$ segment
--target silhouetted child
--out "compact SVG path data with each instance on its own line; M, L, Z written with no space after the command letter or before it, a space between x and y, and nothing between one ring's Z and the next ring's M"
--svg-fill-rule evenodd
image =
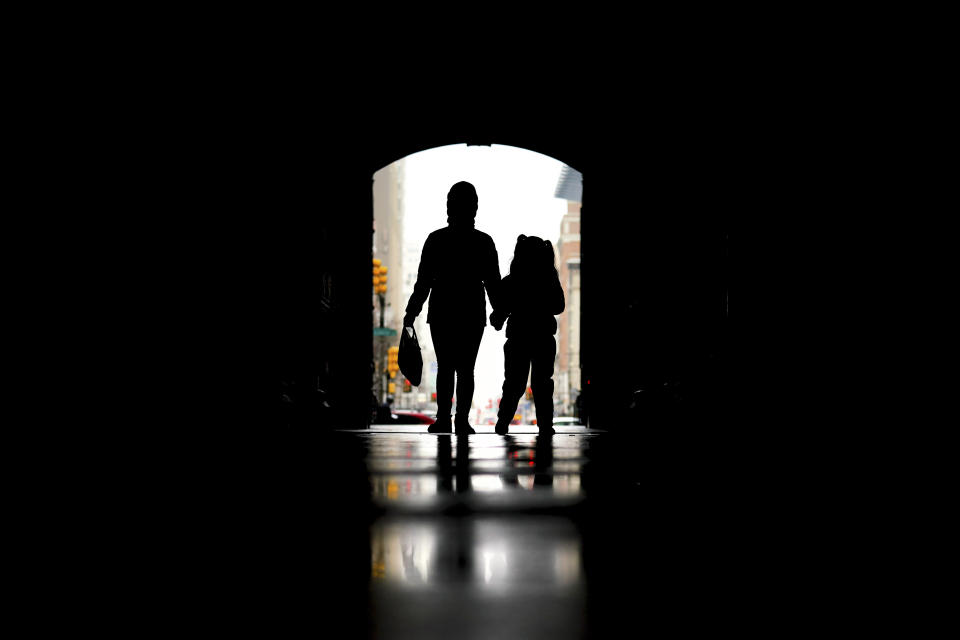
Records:
M501 303L490 316L491 324L499 331L507 320L506 339L504 347L504 380L496 430L497 434L506 434L530 375L538 425L541 433L553 433L553 374L556 345L555 336L557 328L556 316L564 311L565 302L556 267L553 247L550 242L534 236L519 235L509 273L501 282Z

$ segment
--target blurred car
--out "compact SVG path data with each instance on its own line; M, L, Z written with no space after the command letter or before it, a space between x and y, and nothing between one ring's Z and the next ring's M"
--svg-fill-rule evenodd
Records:
M432 424L436 421L434 417L424 413L408 410L392 410L389 424L423 424L428 425Z

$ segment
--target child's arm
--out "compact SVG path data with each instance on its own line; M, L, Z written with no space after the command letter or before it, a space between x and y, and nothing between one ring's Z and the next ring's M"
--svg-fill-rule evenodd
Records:
M502 279L498 288L497 302L500 304L494 308L490 316L491 325L498 331L502 328L503 324L512 312L512 297L510 277L509 275Z

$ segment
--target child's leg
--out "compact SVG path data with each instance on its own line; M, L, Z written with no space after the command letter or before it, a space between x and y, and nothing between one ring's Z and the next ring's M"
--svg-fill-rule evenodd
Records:
M530 362L527 350L523 344L513 339L508 339L504 345L504 370L505 370L501 401L498 413L498 425L508 425L513 419L520 399L524 392L530 369Z
M553 334L538 339L531 355L532 364L531 381L531 387L535 403L538 426L541 430L551 428L553 423L553 402L554 382L552 378L553 374L556 351L556 342Z

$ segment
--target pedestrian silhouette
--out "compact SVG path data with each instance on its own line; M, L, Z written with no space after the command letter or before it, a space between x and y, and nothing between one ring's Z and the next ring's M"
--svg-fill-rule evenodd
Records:
M507 434L529 375L540 433L553 433L553 373L556 348L555 336L557 329L556 316L564 311L565 302L556 267L553 246L548 240L522 234L518 237L509 273L501 282L498 301L490 318L491 323L498 332L506 321L506 341L504 345L504 378L501 401L495 431L499 434Z
M479 199L474 186L468 182L458 182L452 186L447 195L447 226L432 232L424 243L415 286L407 305L403 325L412 327L429 295L429 307L427 318L437 359L437 420L427 430L434 433L452 432L451 415L455 379L457 404L454 424L457 434L475 433L468 421L474 390L474 369L487 318L486 295L495 311L499 304L498 293L500 278L498 257L492 237L474 228Z

